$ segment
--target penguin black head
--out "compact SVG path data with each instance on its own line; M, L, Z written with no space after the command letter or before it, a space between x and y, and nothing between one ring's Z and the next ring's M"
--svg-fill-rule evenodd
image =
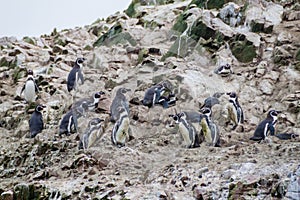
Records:
M100 95L106 94L102 91L101 91L99 92L98 92L94 94L94 98L100 98L102 96Z
M206 117L211 117L211 115L212 113L210 108L209 107L205 107L199 110L202 114L208 116Z
M29 75L33 76L33 72L30 68L27 72L28 77Z
M41 104L38 104L35 109L35 111L40 112L45 108L46 108L46 106Z
M272 110L271 109L268 113L267 117L270 118L277 118L278 114L282 112L280 111Z
M178 123L181 121L179 120L185 117L185 115L182 111L181 113L176 113L175 115L171 114L170 113L169 117L172 117L175 122Z
M81 57L82 58L78 58L76 59L76 63L79 67L86 59L82 57Z
M124 94L128 92L129 91L131 91L131 89L124 88L120 88L117 90L117 94Z
M229 70L230 70L231 67L228 63L222 67L224 67L224 69Z
M231 98L235 98L233 99L237 98L237 94L234 92L227 92L229 93L225 93Z

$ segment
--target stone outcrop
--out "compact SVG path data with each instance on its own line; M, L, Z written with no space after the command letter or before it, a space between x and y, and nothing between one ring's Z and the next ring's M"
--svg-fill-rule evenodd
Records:
M281 110L276 128L277 133L291 133L300 134L300 34L299 3L295 1L208 1L196 0L188 1L174 0L140 1L134 0L124 13L118 13L84 27L59 31L54 29L52 33L38 37L24 37L21 41L14 38L0 38L0 193L1 199L73 199L77 197L84 199L245 199L296 198L299 193L299 137L284 141L273 137L263 143L255 143L249 140L259 122L265 118L269 109ZM244 132L233 131L227 126L225 105L229 102L225 94L219 98L220 103L212 107L213 117L221 132L221 148L216 148L201 144L199 148L182 149L177 127L173 127L169 114L182 111L197 111L206 98L216 93L222 93L236 91L245 114ZM109 107L116 91L120 86L132 89L126 96L130 103L130 124L134 138L121 149L112 145L110 137L113 125L109 120ZM79 132L66 136L59 136L58 131L61 118L69 109L73 101L90 96L100 90L106 92L95 112L89 112L78 120ZM35 104L25 104L21 90L26 80L26 69L32 69L39 89L37 102L48 105L43 114L45 129L33 139L27 137L29 130L28 123ZM164 80L178 99L174 107L164 109L158 105L150 109L141 105L146 89ZM89 121L96 116L104 120L104 134L87 150L78 150L78 143ZM85 82L73 96L67 92L66 79L75 59L84 56L88 62L83 68ZM231 66L229 75L224 76L214 73L217 68L227 64ZM199 130L197 122L194 127Z

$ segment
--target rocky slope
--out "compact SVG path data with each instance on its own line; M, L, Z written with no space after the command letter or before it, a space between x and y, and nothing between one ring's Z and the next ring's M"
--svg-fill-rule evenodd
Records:
M249 140L257 124L266 117L267 111L273 108L282 111L276 128L277 132L300 133L300 25L300 5L298 1L246 1L238 0L230 2L213 0L173 1L142 1L134 0L125 12L119 13L84 27L60 31L55 30L49 35L44 35L39 38L24 37L21 41L14 38L0 38L0 74L1 78L0 123L0 199L283 199L300 199L300 193L300 141L299 137L285 141L272 137L266 142L258 143ZM171 120L168 115L174 113L174 108L178 111L197 110L204 99L218 92L232 92L238 92L240 102L245 114L244 132L232 131L225 125L223 107L229 101L225 95L220 98L221 104L213 107L213 117L221 131L221 148L213 147L202 144L199 148L189 149L183 148L176 128L170 126ZM59 137L58 128L61 118L71 104L71 97L66 88L66 78L74 61L78 56L84 56L89 61L84 68L85 82L76 94L76 99L87 97L100 90L105 91L105 99L100 102L96 113L90 113L84 118L80 118L79 132L68 136ZM126 96L131 102L131 127L135 138L127 143L122 149L113 146L110 139L113 124L109 122L109 104L119 86L131 88L131 92ZM47 104L47 110L43 114L46 128L34 140L27 137L29 131L28 122L33 105L27 105L19 94L26 79L26 69L34 70L40 91L37 103ZM165 109L159 106L149 108L134 104L142 99L147 88L166 79L173 89L178 99L175 107ZM96 141L92 147L84 151L78 149L78 141L88 122L93 116L105 119L103 136ZM223 64L230 64L233 72L224 77L213 72Z

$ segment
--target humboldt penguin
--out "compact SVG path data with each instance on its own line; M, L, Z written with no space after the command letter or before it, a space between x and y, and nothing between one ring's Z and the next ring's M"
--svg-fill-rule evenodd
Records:
M99 132L101 131L100 127L102 126L101 122L105 121L99 118L92 118L94 119L90 120L87 128L81 138L79 144L79 149L83 149L85 150L89 148L96 140L100 138Z
M125 142L130 139L131 133L129 116L128 115L128 111L124 108L126 107L118 107L119 118L118 119L114 125L111 136L111 139L113 144L119 146L117 147L121 147L125 146Z
M220 139L219 130L216 124L212 121L211 117L212 113L210 108L206 107L205 107L200 110L201 114L202 112L201 117L200 123L201 127L201 131L200 135L204 137L204 139L208 144L213 146L216 147L220 147Z
M221 93L217 92L212 95L214 96L211 96L205 99L204 102L200 108L201 109L205 107L207 107L211 109L212 107L213 106L217 104L220 104L219 98L225 93Z
M127 112L127 115L129 115L129 103L126 98L125 93L127 93L127 92L132 90L128 89L122 87L118 89L114 98L111 104L110 108L111 122L116 122L120 117L120 109L121 111L123 107L124 109L125 110L121 112Z
M47 106L39 104L35 107L35 111L33 112L29 121L30 137L30 138L34 138L38 133L42 132L42 131L44 127L43 121L43 117L41 111Z
M270 110L267 115L266 119L265 119L261 122L259 124L256 129L254 133L254 136L251 137L250 140L258 141L265 140L269 133L273 136L275 133L275 126L278 118L278 114L282 111Z
M230 93L226 93L229 97L229 104L227 104L228 116L229 120L233 122L234 124L232 128L232 130L235 130L237 126L244 123L244 116L243 111L238 101L238 98L236 93L234 92L228 92Z
M92 97L90 98L84 98L77 101L71 106L76 108L81 107L84 102L87 106L87 110L90 111L94 111L98 106L98 104L101 98L101 96L105 94L103 91L98 92L94 93Z
M166 89L163 85L164 84L158 84L151 87L146 91L143 99L142 102L143 105L149 107L149 108L154 106L157 103L164 93Z
M38 94L39 90L33 76L33 71L29 69L28 72L28 76L26 82L23 87L21 91L21 95L24 91L24 96L26 101L29 103L34 102L36 98L36 94L37 92Z
M229 64L224 64L226 65L222 65L217 68L214 72L219 75L223 77L230 76L228 75L233 74L233 72L231 68L231 65Z
M66 134L67 136L71 134L73 132L77 132L78 130L78 119L83 116L85 116L85 113L88 108L88 104L85 102L83 102L80 106L76 107L72 107L72 109L67 112L63 117L60 123L59 130L59 135Z
M169 115L170 118L171 116L177 125L178 123L179 131L184 141L184 146L187 148L193 148L198 147L200 146L199 141L199 137L197 132L195 128L191 123L187 121L185 112L180 112L182 113L176 113L174 116L173 114Z
M161 96L155 104L158 104L163 106L163 108L168 108L175 105L177 100L178 100L173 93L171 93L167 96L169 97Z
M77 58L73 67L68 76L67 81L67 89L69 93L72 89L76 90L78 86L78 81L80 80L82 85L84 83L84 79L82 70L83 66L83 62L87 59L83 58Z

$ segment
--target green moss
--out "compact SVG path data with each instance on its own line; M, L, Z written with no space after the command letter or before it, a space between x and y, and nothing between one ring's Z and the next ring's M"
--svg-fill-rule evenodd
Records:
M117 23L112 27L107 31L107 32L100 36L98 40L93 44L94 48L96 46L100 46L104 44L106 41L110 39L114 36L121 33L123 30L122 26L120 25L122 24Z
M33 45L36 45L34 40L31 38L26 36L26 37L23 38L23 41Z
M300 61L300 47L296 53L295 58L297 61Z
M203 22L201 18L199 18L192 26L190 31L189 34L189 35L193 40L198 41L200 38L201 37L205 39L206 40L210 39L215 37L215 30L209 27L205 24Z
M231 48L232 50L233 55L241 62L245 63L250 62L256 57L255 47L253 45L249 45L245 44L246 43L242 41L238 41L234 43Z
M194 0L190 3L192 4L196 4L198 6L196 7L210 9L215 9L215 8L217 9L222 8L225 2L224 0Z
M230 43L230 45L233 55L241 62L245 63L250 62L257 56L256 51L256 49L252 42L248 41L245 36L246 35L238 34L240 35L236 35Z
M110 79L109 80L105 82L105 87L104 85L105 89L112 89L116 87L117 85L118 84L114 81Z
M132 1L128 8L125 10L125 13L130 17L134 17L136 14L135 5L137 5L133 2L135 1Z
M185 21L188 16L183 14L180 14L177 19L175 24L173 25L172 30L176 31L180 33L183 33L187 28L187 23Z

